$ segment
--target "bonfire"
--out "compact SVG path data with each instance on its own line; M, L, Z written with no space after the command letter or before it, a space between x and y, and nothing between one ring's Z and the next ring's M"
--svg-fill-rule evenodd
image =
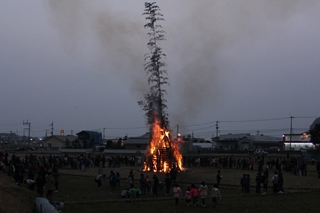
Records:
M179 171L183 171L182 162L182 156L179 151L180 147L178 143L172 142L169 129L169 122L168 115L166 111L167 106L164 96L166 92L162 86L169 84L166 69L164 68L166 64L163 60L166 56L163 52L158 42L165 40L164 37L165 31L161 29L161 25L155 22L164 20L160 12L160 9L155 2L150 3L146 2L145 5L145 9L143 15L146 15L146 20L149 22L143 26L149 30L148 35L149 37L148 48L150 52L145 55L145 70L148 76L148 83L150 86L150 91L144 95L144 99L138 102L141 107L146 112L147 122L150 127L150 143L146 154L146 158L144 164L143 171L164 172L168 172L174 168Z
M175 168L179 171L184 171L182 164L182 155L180 152L180 145L178 141L171 141L170 131L160 127L160 122L156 119L152 127L151 134L150 143L146 153L146 159L144 163L143 171L163 172L166 173L170 171L171 169Z

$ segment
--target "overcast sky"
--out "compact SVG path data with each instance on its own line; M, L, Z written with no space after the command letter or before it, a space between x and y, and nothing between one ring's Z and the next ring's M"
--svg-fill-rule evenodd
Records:
M290 131L291 115L293 132L300 133L308 129L312 122L319 116L320 102L320 1L314 0L303 1L297 0L266 1L262 0L175 0L159 0L157 2L166 21L160 23L166 32L166 41L159 43L167 57L166 62L170 86L166 87L168 104L168 111L172 130L176 135L178 124L180 133L208 138L215 135L215 123L219 120L220 134L241 133L261 134L279 136ZM143 26L146 22L143 14L145 1L139 0L62 0L44 0L16 1L0 0L0 106L0 133L13 132L23 136L24 128L23 121L31 122L31 136L44 136L47 130L49 135L52 121L55 135L63 128L65 134L76 133L82 130L99 130L108 138L141 135L148 131L145 122L144 113L137 103L148 90L147 77L144 71L144 54L148 52L147 45L148 40L147 31Z

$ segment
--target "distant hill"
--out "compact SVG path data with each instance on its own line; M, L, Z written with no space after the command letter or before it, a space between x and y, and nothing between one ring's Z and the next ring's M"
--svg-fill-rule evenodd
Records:
M36 196L36 193L26 189L26 185L20 186L16 185L16 183L9 177L4 173L1 170L0 173L0 212L9 213L33 213L34 211L34 204Z

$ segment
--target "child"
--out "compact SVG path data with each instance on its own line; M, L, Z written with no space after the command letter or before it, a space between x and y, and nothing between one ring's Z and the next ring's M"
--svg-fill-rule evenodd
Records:
M205 207L206 205L205 206L205 201L207 194L208 189L207 185L204 185L206 184L202 181L200 186L199 189L199 193L201 197L202 201L202 206Z
M190 191L192 195L192 198L194 206L197 206L199 204L198 201L198 190L196 188L195 184L192 184L191 186L191 190Z
M175 183L173 190L173 192L175 200L175 204L178 205L179 199L182 195L182 192L178 184L179 183Z
M192 195L190 191L191 190L190 187L188 187L186 193L185 197L187 205L188 206L190 206L192 197Z
M212 199L212 200L214 207L215 208L217 204L217 198L219 197L221 199L220 189L219 191L218 186L219 185L215 184L214 185L212 189L210 195L211 193Z

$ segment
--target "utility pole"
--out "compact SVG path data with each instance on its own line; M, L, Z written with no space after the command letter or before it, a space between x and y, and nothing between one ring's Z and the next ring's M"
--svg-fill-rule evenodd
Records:
M293 132L292 127L292 121L294 117L292 116L290 116L290 152L291 154L291 149L292 135Z
M193 141L194 135L192 131L191 136L190 149L191 150L193 150Z
M51 136L53 136L53 122L49 125L51 125Z
M103 128L103 139L105 139L105 132L106 128Z
M216 121L216 136L218 139L219 134L218 136L219 132L219 121Z
M179 125L177 123L177 140L179 136Z
M32 123L28 122L28 119L25 123L23 120L23 125L27 125L29 127L24 129L28 130L28 142L27 140L28 147L29 149L30 135L30 128L31 124Z
M23 130L23 141L25 144L25 127Z

